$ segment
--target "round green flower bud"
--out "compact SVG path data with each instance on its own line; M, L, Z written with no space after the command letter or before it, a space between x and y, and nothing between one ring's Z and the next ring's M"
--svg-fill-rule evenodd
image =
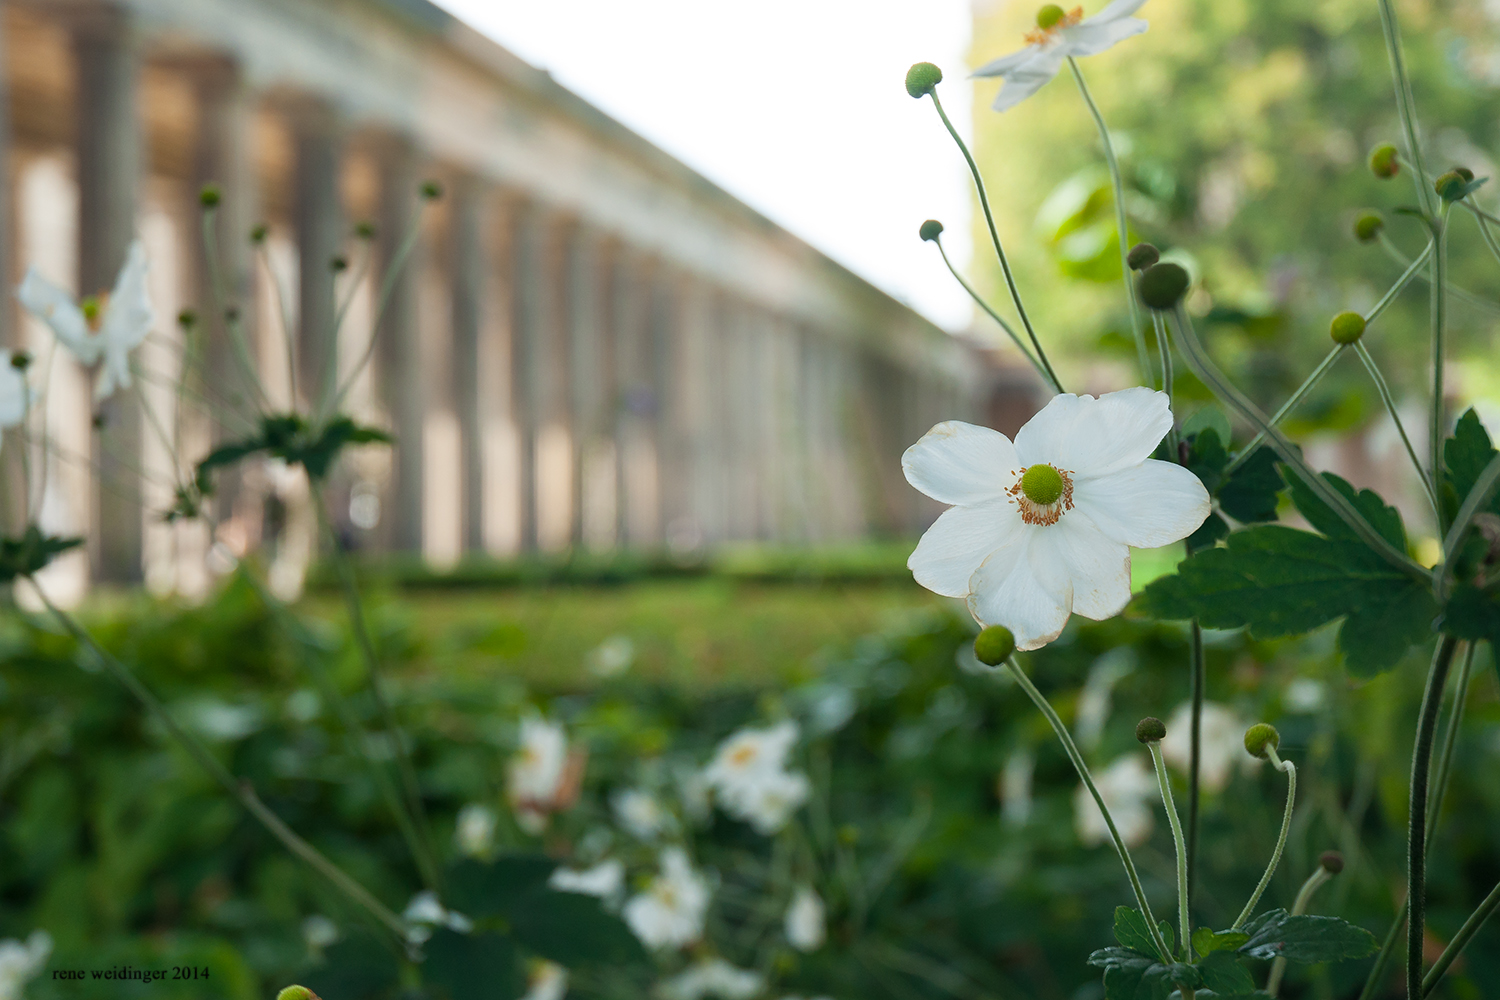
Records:
M940 221L929 219L921 224L919 228L919 236L924 241L936 241L940 235L944 230L944 226Z
M1434 182L1434 190L1446 201L1455 201L1461 199L1466 194L1467 182L1461 173L1456 170L1452 170L1439 176Z
M1040 8L1036 16L1036 25L1044 31L1053 28L1066 17L1066 12L1062 7L1056 4L1047 4Z
M1012 632L1003 626L989 626L982 630L975 640L974 651L977 659L990 666L999 666L1011 656L1015 648L1015 640Z
M368 241L373 239L377 234L377 228L373 222L366 220L358 223L355 227L354 231L357 238Z
M197 315L195 311L191 309L182 309L177 316L177 322L180 327L185 330L191 330L196 326L197 320Z
M1364 213L1356 220L1353 230L1355 237L1359 242L1366 243L1374 241L1382 230L1384 225L1383 218L1377 213Z
M420 188L420 193L423 198L430 201L439 199L443 193L443 189L440 183L435 180L428 180L423 182Z
M1466 183L1473 181L1475 175L1472 170L1462 166L1454 166L1450 171L1456 173L1462 177Z
M268 233L268 226L263 223L253 227L250 234L251 242L258 244L262 243L266 240Z
M1344 869L1345 863L1343 856L1337 851L1324 851L1320 856L1320 866L1331 875L1337 875Z
M1268 723L1257 723L1249 728L1245 733L1244 744L1247 751L1251 756L1261 759L1268 759L1267 748L1274 749L1279 748L1280 737L1278 731Z
M217 185L210 183L204 185L201 189L199 195L199 201L202 208L211 208L216 207L220 204L221 198L221 190Z
M1154 310L1167 310L1173 308L1187 291L1190 281L1185 269L1175 263L1167 262L1154 264L1144 270L1137 279L1137 290L1142 302Z
M1346 345L1356 343L1361 337L1366 327L1366 321L1361 314L1349 311L1339 313L1333 318L1330 325L1330 336L1337 344Z
M927 62L920 62L912 65L906 74L905 85L907 93L913 98L920 98L932 92L937 84L943 79L942 71L934 64Z
M1131 270L1141 271L1157 263L1160 257L1158 249L1150 243L1144 242L1137 244L1128 251L1127 258L1127 263Z
M277 996L277 1000L319 1000L318 996L309 989L303 986L297 985L293 985L285 988L280 991Z
M21 371L26 370L31 364L33 359L31 354L24 350L17 350L12 353L9 362L12 368Z
M1166 737L1166 727L1160 719L1153 717L1146 717L1139 722L1136 728L1136 737L1138 741L1144 744L1155 742L1159 742Z
M1371 153L1369 159L1369 166L1371 170L1378 178L1389 179L1396 176L1399 171L1399 165L1397 161L1397 150L1394 145L1387 143L1377 146Z

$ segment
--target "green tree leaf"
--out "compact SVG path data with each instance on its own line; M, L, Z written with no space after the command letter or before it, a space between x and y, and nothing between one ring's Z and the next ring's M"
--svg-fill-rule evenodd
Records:
M1124 947L1146 955L1157 956L1157 948L1152 937L1145 917L1136 909L1124 906L1118 906L1115 911L1114 932L1117 941Z
M1488 641L1500 650L1500 592L1482 590L1468 582L1455 587L1444 609L1442 630L1458 638L1470 641Z
M1445 482L1453 488L1453 514L1472 489L1479 475L1495 454L1496 449L1475 410L1471 408L1457 422L1452 436L1445 441L1443 452L1445 471ZM1492 511L1500 512L1500 499L1494 499L1489 506Z
M1283 908L1262 915L1244 928L1252 936L1239 950L1240 954L1265 960L1283 957L1290 961L1308 964L1366 957L1377 950L1379 944L1370 932L1338 917L1314 915L1289 916Z
M1248 940L1249 934L1237 931L1214 932L1209 927L1200 927L1192 932L1192 942L1195 952L1202 957L1217 951L1237 949Z
M545 958L570 967L578 967L601 964L615 967L647 961L647 955L636 937L619 918L605 911L597 898L577 893L555 891L544 887L533 890L520 899L512 918L514 935L521 944Z
M83 544L82 538L46 535L33 523L20 536L0 538L0 582L8 583L19 577L27 576L39 571L51 562L55 556Z
M491 931L462 934L444 928L436 931L425 947L426 960L422 968L424 981L438 988L447 1000L497 1000L519 996L525 989L520 960L513 942L504 935Z
M1239 995L1253 992L1255 988L1254 982L1248 970L1242 965L1231 950L1213 949L1199 960L1198 966L1203 986L1219 995ZM1243 935L1235 934L1226 936L1243 937Z

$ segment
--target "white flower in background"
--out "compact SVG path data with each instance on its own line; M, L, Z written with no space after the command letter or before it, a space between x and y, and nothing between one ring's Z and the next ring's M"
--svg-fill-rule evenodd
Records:
M1283 694L1283 700L1289 711L1306 714L1315 712L1322 708L1326 701L1326 689L1323 683L1315 679L1302 677L1295 679L1288 685Z
M583 766L581 754L570 754L565 732L561 726L533 715L521 720L518 749L507 767L507 792L520 826L529 833L540 833L550 813L566 808L576 796Z
M732 735L721 744L713 759L703 772L703 777L717 795L720 805L732 816L750 823L760 833L770 835L780 830L791 816L806 800L810 792L810 783L804 774L785 770L786 759L799 734L797 723L788 720L769 728L745 728Z
M720 744L713 759L705 770L704 776L716 790L753 780L762 774L783 770L788 754L798 739L799 727L795 721L786 720L768 728L744 728L734 733Z
M1095 783L1116 824L1119 834L1127 846L1137 846L1149 838L1154 826L1154 811L1152 803L1159 793L1154 770L1144 762L1140 753L1121 758L1102 771L1094 773ZM1080 784L1075 795L1075 824L1079 839L1085 846L1094 847L1106 841L1110 835L1103 816L1086 786Z
M712 810L712 787L700 768L689 765L679 765L674 770L678 796L685 816L694 823L704 823L710 818Z
M1157 548L1187 537L1211 512L1208 494L1196 476L1180 466L1149 457L1173 424L1167 395L1143 386L1093 397L1059 393L1018 432L1014 443L998 431L958 421L940 422L902 456L907 481L923 493L951 506L926 532L907 562L918 583L939 594L966 599L971 613L982 625L1003 625L1013 632L1019 650L1035 649L1058 637L1072 612L1100 621L1118 614L1130 599L1130 547Z
M607 899L617 896L624 887L625 867L618 859L608 859L586 869L557 868L549 879L549 886L558 891L571 892Z
M748 823L760 834L770 836L780 831L794 814L808 799L811 789L810 780L800 772L776 771L762 776L751 783L735 788L732 795L721 796L721 803L730 814Z
M1084 685L1079 694L1075 712L1074 733L1077 744L1087 752L1097 747L1110 713L1114 686L1136 668L1135 651L1126 645L1109 651L1097 658L1091 666Z
M622 674L634 663L636 655L635 645L629 637L622 635L612 635L604 640L589 653L588 659L591 672L597 677L608 679Z
M537 962L532 968L528 981L528 990L520 1000L562 1000L567 991L568 973L564 967L554 962L542 960Z
M326 916L314 914L304 919L301 926L302 936L310 952L316 955L321 954L322 950L337 941L339 937L337 925Z
M630 928L644 944L651 948L681 947L694 943L702 936L710 894L707 881L694 870L682 848L672 847L662 851L660 857L660 873L653 879L645 892L633 896L625 905L622 915Z
M487 857L493 849L497 818L495 811L484 805L471 802L462 808L457 817L454 836L456 845L461 854L471 857Z
M749 1000L763 992L765 985L764 977L757 972L738 968L718 957L701 961L675 976L663 981L659 988L660 995L667 1000L704 1000L711 997L720 1000Z
M465 935L473 929L472 921L463 914L445 909L433 892L425 890L415 894L401 916L409 924L407 939L416 944L420 944L429 938L434 928L443 927Z
M141 344L150 331L153 315L146 284L147 259L141 241L132 242L112 292L77 302L67 293L40 276L34 268L29 270L18 290L18 297L23 306L52 329L58 340L74 354L82 365L91 366L103 360L95 388L95 400L107 399L118 388L129 388L132 382L129 363L129 352Z
M826 939L825 905L819 895L809 886L797 887L785 916L784 927L786 938L792 946L803 952L811 952L821 948Z
M22 423L31 402L31 393L23 372L12 365L13 352L7 349L0 349L0 428L13 427Z
M1021 747L1014 750L1006 757L1001 776L1001 794L1002 818L1009 826L1025 826L1032 812L1032 790L1036 756L1030 747Z
M1202 708L1200 759L1200 781L1203 788L1212 792L1222 791L1227 784L1233 768L1238 765L1243 772L1253 772L1262 762L1244 751L1244 734L1250 724L1225 705L1205 701ZM1191 702L1185 702L1176 708L1167 723L1167 735L1161 742L1161 751L1166 762L1182 773L1187 775L1191 758Z
M638 839L646 841L654 840L670 825L671 816L654 795L639 789L627 789L615 793L611 800L615 815L621 826Z
M1005 111L1027 98L1056 76L1068 58L1099 54L1126 38L1147 31L1147 22L1132 16L1146 0L1115 0L1096 15L1084 19L1082 6L1066 12L1057 4L1046 4L1037 14L1037 28L1026 36L1027 45L1019 51L986 64L973 73L978 77L1000 77L1005 81L991 108L996 111Z
M52 951L53 943L49 934L43 930L35 930L25 942L14 939L0 940L0 1000L21 1000L25 985L42 971Z

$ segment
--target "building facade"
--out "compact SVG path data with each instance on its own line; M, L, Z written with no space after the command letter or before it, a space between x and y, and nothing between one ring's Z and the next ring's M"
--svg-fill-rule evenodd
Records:
M245 429L249 410L312 404L333 385L346 389L341 408L394 433L394 447L355 450L330 499L336 528L359 546L450 562L466 554L665 547L688 552L735 540L808 543L919 530L934 512L901 480L899 454L937 419L978 415L988 386L984 357L791 235L509 53L423 0L3 0L5 182L4 269L16 281L28 266L83 295L108 288L132 238L147 244L158 329L139 354L139 394L118 396L93 415L86 376L67 359L46 357L44 331L12 306L3 315L5 342L39 352L52 444L32 462L48 472L34 502L49 529L88 535L90 576L192 590L202 565L241 554L271 533L291 563L314 549L318 532L304 514L306 484L271 464L228 476L209 528L163 523L178 467ZM196 195L209 182L223 193L213 232L204 234ZM207 366L200 385L178 390L174 373L197 350ZM417 190L431 179L445 195L424 207ZM185 332L172 319L185 308L199 317Z

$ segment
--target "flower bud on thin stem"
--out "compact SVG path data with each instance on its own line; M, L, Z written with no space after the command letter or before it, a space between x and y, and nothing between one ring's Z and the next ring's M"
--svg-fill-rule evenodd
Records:
M276 1000L321 1000L318 996L306 987L298 985L292 985L281 990L278 994Z
M1143 744L1158 743L1166 737L1166 729L1164 724L1160 719L1153 717L1146 717L1139 722L1135 731L1137 740Z
M1152 732L1159 731L1165 737L1165 727L1159 720L1148 718L1137 726L1137 738L1146 744L1151 754L1161 796L1169 821L1175 846L1178 897L1179 925L1179 939L1185 951L1187 961L1192 961L1191 929L1187 871L1187 856L1181 824L1175 806L1169 778L1162 755L1159 739L1142 739L1142 728L1147 728ZM1154 722L1156 727L1147 727Z
M1012 632L1003 626L989 626L982 630L974 641L974 651L977 659L988 666L1001 666L1011 656L1015 648L1015 640Z
M907 92L912 98L919 99L930 94L935 94L935 86L944 79L941 69L931 62L919 62L912 65L907 72L905 79L905 87Z
M220 188L216 184L208 183L201 188L199 195L200 206L207 210L215 208L220 204L222 196Z
M1135 245L1127 253L1126 260L1129 270L1142 271L1157 263L1160 258L1159 250L1151 243L1143 242Z
M1395 177L1399 172L1397 149L1393 144L1386 143L1378 146L1371 152L1369 159L1369 166L1372 173L1380 179L1389 179Z
M1279 864L1284 850L1294 809L1296 790L1296 767L1291 761L1283 761L1278 754L1279 736L1273 727L1263 723L1252 727L1246 734L1246 747L1253 755L1269 759L1273 766L1287 775L1288 785L1287 799L1282 823L1273 854L1259 883L1231 928L1236 931L1249 919ZM1261 751L1250 750L1252 743Z
M1356 312L1347 311L1337 314L1330 323L1330 335L1334 342L1340 345L1349 345L1358 342L1366 327L1366 322L1363 316Z
M33 358L31 354L24 350L16 350L11 354L9 363L11 367L19 371L24 371L31 365Z
M1372 212L1361 215L1356 221L1353 228L1354 235L1359 242L1364 243L1373 242L1384 227L1383 218L1377 213Z
M923 222L919 228L919 236L924 241L936 241L944 230L943 224L939 220L930 219Z
M434 201L440 199L443 194L443 187L438 181L429 179L421 184L419 191L422 198L429 201Z
M1152 265L1144 270L1137 280L1136 285L1141 301L1151 309L1160 311L1172 309L1185 293L1191 281L1185 269L1176 263L1164 262Z

